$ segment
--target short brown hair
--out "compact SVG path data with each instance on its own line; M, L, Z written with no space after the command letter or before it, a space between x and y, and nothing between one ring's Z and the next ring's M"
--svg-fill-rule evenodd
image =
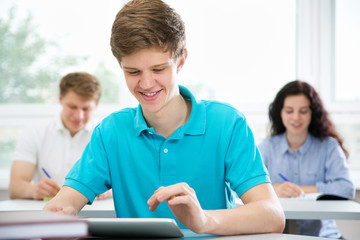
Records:
M97 103L100 99L101 95L101 86L99 81L95 76L85 72L75 72L67 74L63 77L62 78L59 85L60 90L60 94L63 98L68 92L72 91L86 99L94 99Z
M163 49L165 52L169 50L173 57L177 58L183 55L186 48L185 26L179 14L167 4L160 0L134 0L129 2L118 12L112 27L111 39L110 43L113 54L120 64L122 58L140 50L153 47Z

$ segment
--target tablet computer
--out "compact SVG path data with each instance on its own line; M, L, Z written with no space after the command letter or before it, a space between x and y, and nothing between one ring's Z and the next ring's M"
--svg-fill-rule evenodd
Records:
M88 218L89 226L89 233L91 236L102 237L184 237L183 233L179 227L174 219L166 218Z

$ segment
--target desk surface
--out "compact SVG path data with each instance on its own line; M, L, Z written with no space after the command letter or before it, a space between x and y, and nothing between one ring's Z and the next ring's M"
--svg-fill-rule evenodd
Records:
M290 218L305 219L301 217L305 216L309 217L309 213L320 216L324 215L328 218L333 219L335 215L327 216L326 211L332 214L338 213L341 218L336 219L360 219L360 204L350 201L324 201L320 202L302 201L300 202L293 199L285 200L281 199L281 203L283 204L286 216ZM249 235L227 236L198 235L188 230L184 230L185 240L205 239L228 240L306 240L327 240L324 238L313 237L287 234L259 234ZM80 211L79 216L86 217L115 217L114 205L112 199L108 199L104 200L95 200L92 205L87 205ZM19 200L12 200L0 201L0 211L17 211L38 210L42 210L42 209L46 203L45 201L27 200L17 199ZM308 210L298 209L299 205L303 208L308 208ZM334 210L338 208L342 210Z
M95 200L92 205L85 205L83 209L77 214L82 217L94 218L105 217L116 217L114 208L113 199L105 199L103 200ZM42 210L46 203L46 201L36 200L18 199L10 200L0 201L0 211L21 211L38 210Z
M183 230L184 234L184 238L163 238L160 240L174 240L178 239L191 240L200 240L198 239L205 240L258 240L328 240L328 238L313 237L307 236L296 235L288 234L259 234L245 235L227 236L223 236L203 235L199 235L194 233L189 230Z
M360 204L356 202L348 200L325 200L319 201L304 199L297 199L281 198L280 201L284 211L286 219L298 220L301 219L326 219L349 220L360 220Z
M360 220L360 204L353 201L320 201L300 199L287 199L281 198L280 201L283 207L286 219L290 220L301 219L326 219L349 220ZM95 200L92 205L87 205L80 211L79 216L86 217L116 217L114 209L113 200L111 199L106 199L104 200ZM47 202L41 201L16 199L18 200L12 200L0 201L0 211L12 211L41 210Z
M284 211L285 217L287 220L314 219L324 219L347 220L360 220L360 204L354 201L348 200L325 200L317 201L314 199L292 198L281 198L279 199ZM242 205L241 200L237 200L235 205Z

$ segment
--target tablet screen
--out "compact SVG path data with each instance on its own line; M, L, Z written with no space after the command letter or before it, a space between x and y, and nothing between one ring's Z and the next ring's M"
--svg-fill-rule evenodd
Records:
M184 237L183 233L179 227L174 219L166 218L88 218L89 226L89 232L91 236L122 237Z

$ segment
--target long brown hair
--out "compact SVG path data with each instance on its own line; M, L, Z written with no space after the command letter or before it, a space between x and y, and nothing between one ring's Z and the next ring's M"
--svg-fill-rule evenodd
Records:
M343 145L343 140L339 134L335 129L334 125L330 119L329 115L325 108L319 95L313 87L309 84L302 81L296 80L286 84L277 94L274 100L269 107L269 117L271 125L270 131L271 137L282 133L286 131L281 118L281 111L283 107L284 101L287 96L296 95L304 95L309 99L310 103L310 108L312 112L311 121L308 130L312 135L320 139L330 136L337 140L344 152L347 158L349 154L347 150Z

